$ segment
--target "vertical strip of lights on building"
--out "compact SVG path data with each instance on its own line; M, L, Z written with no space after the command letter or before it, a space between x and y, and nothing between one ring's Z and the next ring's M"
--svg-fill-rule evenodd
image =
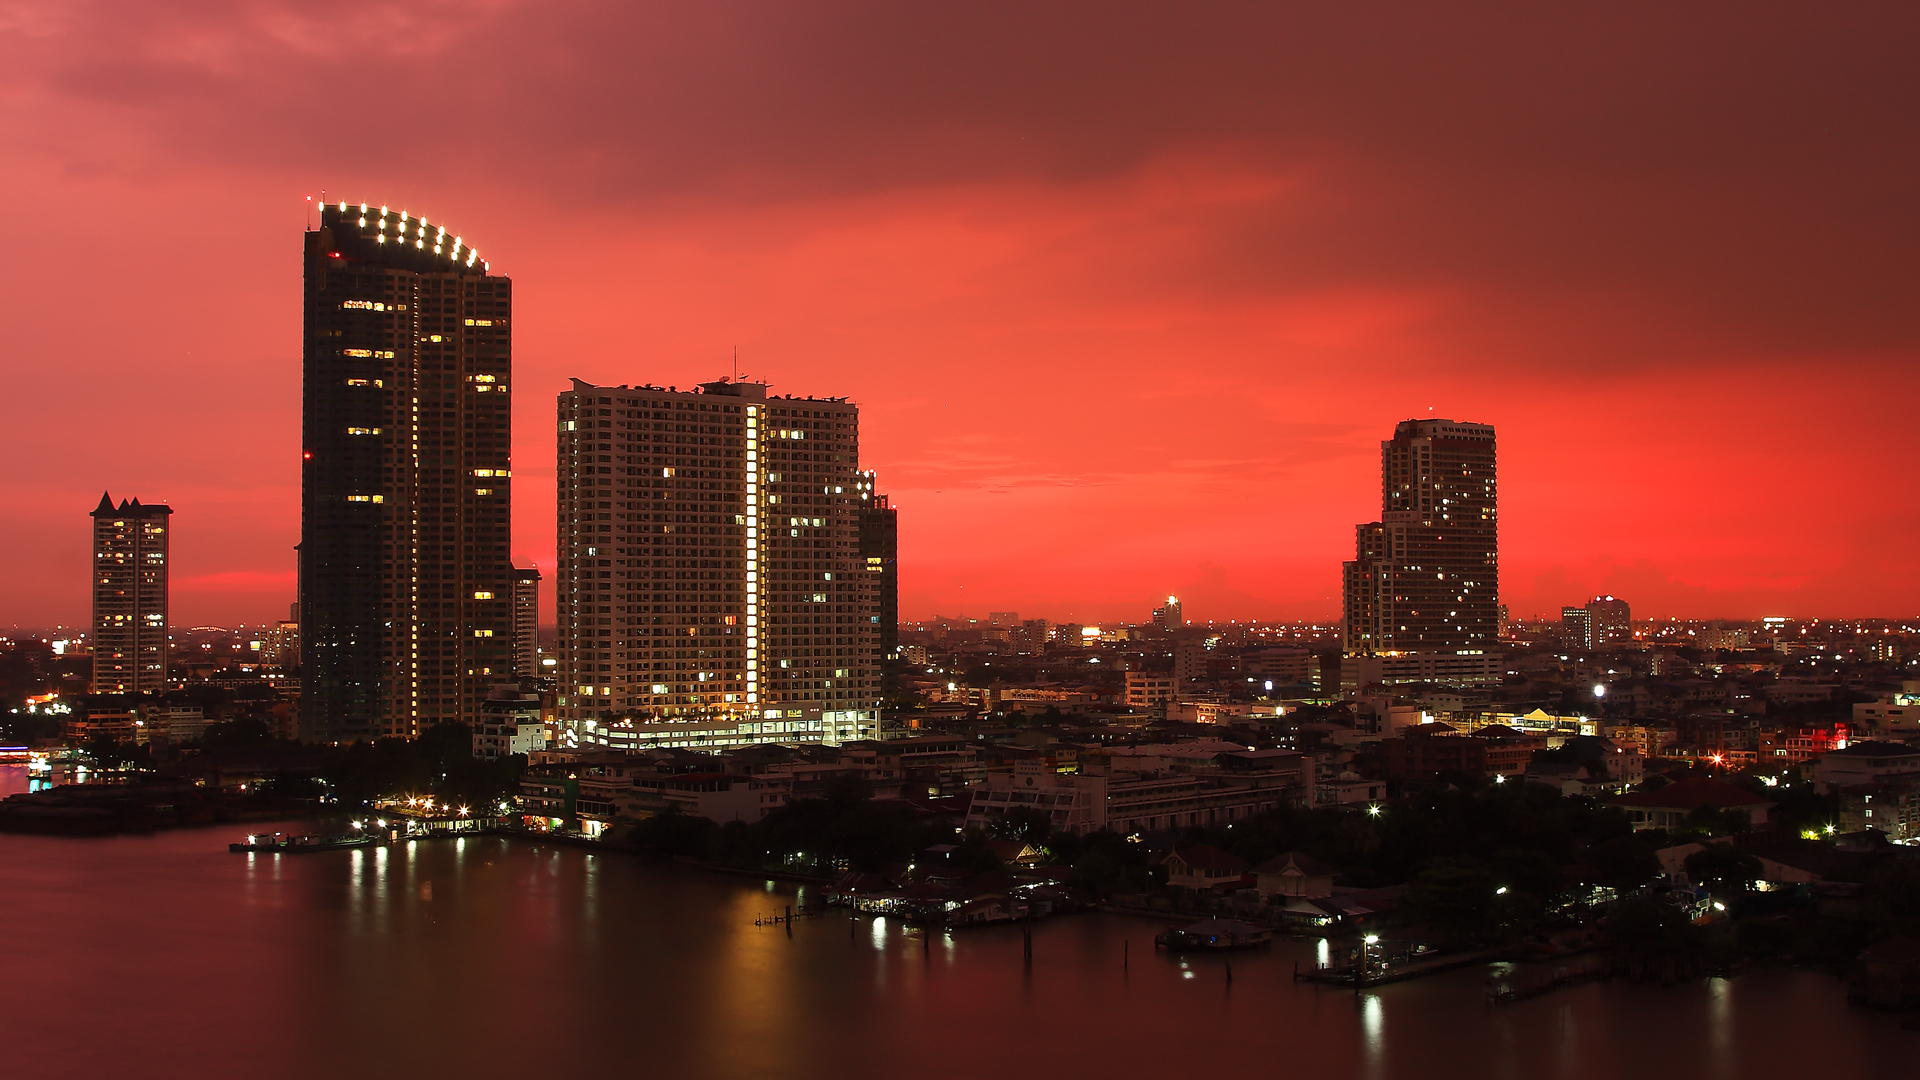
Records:
M746 630L746 700L749 705L758 705L760 593L759 589L758 508L760 504L758 459L759 437L757 406L748 406L745 437L745 490L746 512L745 564Z
M409 556L407 568L409 583L408 624L409 639L408 649L409 713L406 734L416 734L419 720L419 642L420 620L419 574L420 512L418 493L418 478L420 467L420 415L419 380L417 368L409 383L411 393L410 454L409 490L407 496L409 511ZM418 309L417 296L412 306Z

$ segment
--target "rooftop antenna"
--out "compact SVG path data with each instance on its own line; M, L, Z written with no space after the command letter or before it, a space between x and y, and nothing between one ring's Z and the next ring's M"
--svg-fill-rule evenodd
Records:
M738 348L736 344L733 348L732 368L733 372L733 382L739 382L738 357Z

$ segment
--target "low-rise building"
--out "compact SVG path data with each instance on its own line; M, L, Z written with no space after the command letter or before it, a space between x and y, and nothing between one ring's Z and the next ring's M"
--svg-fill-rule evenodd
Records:
M1018 760L1011 771L991 773L974 791L967 825L983 827L1014 809L1025 808L1047 814L1054 829L1081 835L1105 829L1128 834L1235 822L1285 806L1311 806L1314 798L1313 762L1309 756L1286 750L1251 751L1234 746L1205 755L1183 757L1170 755L1179 765L1168 766L1164 757L1148 758L1160 768L1127 772L1101 761L1096 768L1068 776L1050 770L1039 760Z
M1635 792L1612 799L1611 804L1627 811L1636 830L1656 828L1673 829L1684 827L1689 816L1702 808L1746 813L1753 827L1766 825L1768 813L1775 804L1723 781L1705 777L1694 777L1674 783L1653 792Z
M1546 748L1547 740L1498 725L1487 725L1467 735L1444 723L1431 723L1406 729L1399 737L1381 741L1388 776L1398 779L1430 782L1445 773L1455 772L1478 776L1520 776L1525 772L1535 751Z
M1177 685L1173 675L1168 672L1154 672L1130 671L1126 674L1126 705L1135 709L1149 709L1166 704L1175 697Z
M778 775L748 776L716 771L690 774L640 773L632 777L624 808L628 817L640 819L660 813L673 812L721 823L732 821L755 822L790 802L791 784L790 778Z
M1246 861L1212 845L1198 844L1174 850L1163 859L1162 864L1168 871L1168 882L1171 886L1198 892L1232 891L1254 885Z
M1286 852L1251 868L1259 895L1266 900L1316 899L1332 896L1336 871L1301 852Z
M472 751L475 758L492 761L515 755L527 755L547 748L548 739L539 696L511 691L498 690L482 704L480 714L472 735Z
M1856 833L1869 829L1881 831L1890 841L1908 843L1920 840L1920 776L1896 776L1881 779L1878 783L1845 788L1840 793L1839 832Z
M1882 694L1874 702L1856 703L1852 708L1855 726L1878 735L1904 737L1920 732L1920 681L1904 683L1902 691Z
M1853 742L1842 748L1828 752L1814 763L1812 772L1814 780L1822 792L1861 786L1872 786L1890 777L1920 774L1920 748L1903 744L1877 741Z

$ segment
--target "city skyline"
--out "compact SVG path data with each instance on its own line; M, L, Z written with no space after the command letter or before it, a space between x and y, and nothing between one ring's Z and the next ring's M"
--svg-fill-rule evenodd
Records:
M688 385L742 369L776 387L859 386L866 460L885 474L902 519L902 617L1002 609L1111 620L1176 592L1211 619L1333 617L1378 431L1407 418L1472 415L1498 425L1505 445L1503 599L1523 617L1610 592L1657 616L1898 616L1920 607L1920 577L1883 542L1920 524L1862 465L1899 459L1914 370L1912 206L1890 193L1916 152L1886 104L1913 97L1896 27L1841 32L1815 17L1775 12L1728 40L1718 22L1690 14L1647 35L1635 9L1515 42L1420 17L1365 51L1349 14L1242 13L1174 31L1150 10L1112 8L1091 45L1068 12L1037 16L1017 35L957 30L932 11L846 27L805 13L685 17L561 7L535 18L513 6L455 21L423 13L403 52L308 49L263 23L185 10L60 13L37 36L0 38L17 85L40 104L6 118L19 155L3 190L36 213L17 236L7 284L17 379L0 446L38 468L6 478L9 622L82 623L85 544L62 515L106 485L193 507L172 581L178 622L273 620L295 590L298 325L282 239L315 200L381 192L397 209L462 224L518 279L519 376L539 400L574 376ZM351 160L304 135L321 100L355 115L434 100L452 143L394 141ZM513 558L552 574L545 410L520 401ZM1319 40L1348 62L1266 63L1237 43ZM681 91L741 49L767 59L712 95ZM85 398L100 433L64 441L55 402ZM173 271L148 275L92 253L164 250ZM471 98L440 99L476 56L495 74ZM580 58L561 75L530 66L528 42ZM605 42L674 41L673 54L614 55ZM594 71L645 69L611 95ZM156 440L156 421L204 436Z

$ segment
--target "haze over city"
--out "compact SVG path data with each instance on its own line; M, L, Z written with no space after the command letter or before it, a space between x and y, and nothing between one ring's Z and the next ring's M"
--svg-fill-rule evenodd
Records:
M677 12L582 4L447 6L20 3L0 21L0 119L10 243L0 280L10 357L0 448L17 466L0 479L6 619L27 627L86 619L87 511L104 486L175 505L174 622L227 624L281 618L293 593L299 474L298 232L314 198L373 200L453 225L517 282L514 559L553 568L552 397L569 379L690 385L741 370L784 392L850 392L862 407L862 463L879 470L901 512L902 618L1004 609L1072 619L1135 618L1170 591L1200 620L1333 617L1354 524L1375 516L1379 441L1397 420L1433 415L1498 424L1502 441L1502 598L1519 618L1613 591L1649 616L1902 615L1920 599L1906 544L1920 514L1883 481L1905 456L1916 352L1912 108L1910 7L1686 13L1631 4L1579 15L1501 4L1380 12L1220 9L1189 19L1143 4L969 9L736 5Z

